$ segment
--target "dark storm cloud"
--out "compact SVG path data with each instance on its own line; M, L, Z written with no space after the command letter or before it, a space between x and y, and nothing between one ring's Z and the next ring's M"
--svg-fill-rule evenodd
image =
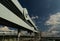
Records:
M56 12L60 12L60 0L18 0L21 2L22 6L27 8L29 12L29 15L32 16L32 15L36 16L36 15L40 17L38 20L35 20L37 25L38 25L38 26L42 31L45 30L49 29L48 26L44 25L45 21L47 21L50 17L52 15L58 13ZM39 22L40 22L40 23L39 24Z

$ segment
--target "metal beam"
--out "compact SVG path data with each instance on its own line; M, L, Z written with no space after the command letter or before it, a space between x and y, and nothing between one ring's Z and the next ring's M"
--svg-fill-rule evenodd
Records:
M34 27L31 27L20 18L17 16L12 12L0 3L0 17L7 20L11 22L19 25L27 29L32 30L32 31L36 32L38 32L34 30Z

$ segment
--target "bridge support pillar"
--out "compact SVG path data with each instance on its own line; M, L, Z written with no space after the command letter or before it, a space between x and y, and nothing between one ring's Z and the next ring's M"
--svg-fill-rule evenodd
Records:
M20 29L18 29L18 41L20 41Z

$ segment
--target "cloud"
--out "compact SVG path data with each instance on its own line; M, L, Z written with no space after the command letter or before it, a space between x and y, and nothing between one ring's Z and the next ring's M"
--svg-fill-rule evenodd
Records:
M59 27L60 25L60 12L57 13L52 15L51 15L49 20L47 20L45 24L48 25L52 25L49 29L48 31L52 31L58 29L56 30L60 29Z
M38 19L40 17L36 16L32 16L31 19Z
M54 15L51 15L49 20L46 21L47 25L50 24L48 25L53 25L57 24L60 17L60 13L58 13Z
M5 31L11 30L6 26L2 26L1 25L0 30Z
M42 32L42 37L59 37L60 35L57 34L60 33L60 31L53 31L51 32Z
M52 15L51 14L49 20L46 21L45 24L46 25L50 28L45 32L43 32L42 36L46 36L50 37L54 36L52 37L60 37L60 12L57 13Z
M52 31L51 33L55 34L59 33L59 31Z

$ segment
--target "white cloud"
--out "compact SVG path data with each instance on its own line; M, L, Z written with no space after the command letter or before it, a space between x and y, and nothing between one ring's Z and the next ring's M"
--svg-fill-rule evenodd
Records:
M51 24L54 25L60 22L58 22L58 21L60 17L60 13L56 13L58 14L51 15L49 20L46 21L47 24Z
M42 32L42 37L58 37L58 33L60 33L60 31L53 31L51 32ZM59 36L60 36L60 35L59 34Z
M55 34L59 33L59 31L52 31L53 34Z
M51 25L51 27L46 31L48 32L43 32L42 35L43 36L47 37L45 36L50 37L60 37L60 35L57 34L60 33L59 29L60 31L60 13L55 13L57 14L50 15L50 19L45 22L45 25L49 25L47 26Z
M52 25L48 31L52 31L57 29L55 28L60 29L58 26L59 25L60 27L60 12L52 15L51 15L49 20L47 20L45 24L48 25Z
M9 31L10 29L6 26L2 26L1 28L0 26L0 30L5 31Z
M31 19L38 19L40 17L36 16L32 16Z

